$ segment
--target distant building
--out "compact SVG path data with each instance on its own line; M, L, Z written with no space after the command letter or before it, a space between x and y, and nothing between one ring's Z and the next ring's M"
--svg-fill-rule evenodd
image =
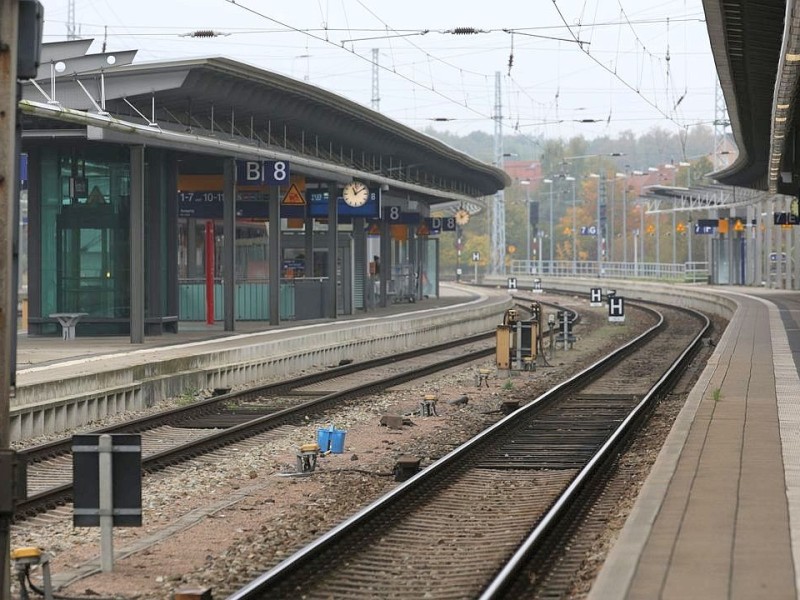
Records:
M504 161L503 167L506 172L511 178L514 184L518 184L522 181L527 181L532 184L540 182L543 179L541 163L537 161Z

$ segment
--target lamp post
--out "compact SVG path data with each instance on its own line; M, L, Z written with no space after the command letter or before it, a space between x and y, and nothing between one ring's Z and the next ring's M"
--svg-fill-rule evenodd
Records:
M640 260L642 264L642 272L645 259L645 235L645 230L644 226L645 222L644 216L645 212L645 208L643 202L640 205L640 241L641 245Z
M602 241L601 212L601 199L602 179L602 175L590 172L589 177L598 179L596 210L596 253L598 269L598 276L602 276L602 257L601 253Z
M549 250L550 272L552 272L553 252L553 180L548 178L543 180L544 183L550 183L549 196Z
M682 161L678 163L678 167L687 167L686 178L686 187L689 188L691 187L691 162Z
M625 173L616 173L616 177L623 179L623 209L622 218L623 240L623 263L627 265L628 259L627 241L628 237L627 218L627 179L628 175Z
M655 221L655 236L654 240L655 260L655 264L654 271L659 268L658 265L660 262L660 213L656 212L654 217ZM649 167L648 171L652 173L660 173L660 169L656 167ZM644 260L644 235L642 238L642 256Z
M673 204L672 217L672 264L676 264L677 252L676 210ZM677 174L678 168L673 164L668 164L664 167L672 171L672 186L676 187Z
M530 183L531 183L529 179L524 179L520 181L521 185L525 186L526 203L527 237L526 253L527 269L530 273L531 251L531 210L529 190Z
M577 227L576 204L576 178L571 176L566 176L564 180L572 182L572 271L573 275L577 275Z
M664 165L664 168L672 172L672 186L674 187L676 186L677 172L677 166L671 163L669 163Z

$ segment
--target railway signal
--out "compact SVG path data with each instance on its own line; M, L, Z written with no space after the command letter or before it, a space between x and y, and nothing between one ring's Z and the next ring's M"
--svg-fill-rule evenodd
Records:
M590 288L590 307L598 307L602 306L602 288Z
M609 297L608 304L608 321L614 323L623 323L625 319L624 312L624 298L615 296Z

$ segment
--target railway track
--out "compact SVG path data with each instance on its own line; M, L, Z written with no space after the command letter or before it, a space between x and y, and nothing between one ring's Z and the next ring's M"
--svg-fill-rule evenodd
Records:
M418 377L490 355L494 351L491 345L491 333L456 342L359 363L349 364L285 381L236 392L224 393L199 402L94 431L93 433L140 433L142 437L142 466L144 471L152 472L199 455L328 410L338 402L372 393ZM16 520L23 519L71 501L72 471L71 437L53 442L19 451L28 465L28 498L17 505Z
M142 437L143 470L152 472L245 439L321 413L342 401L371 394L395 385L461 364L489 356L494 352L493 332L365 362L349 364L285 381L231 393L226 393L195 403L97 430L92 433L140 433ZM64 439L18 451L28 466L27 498L17 504L16 520L23 520L71 501L72 487L72 438Z
M600 467L609 468L628 438L697 347L708 325L707 319L673 307L659 307L663 320L647 333L531 402L462 446L230 596L237 600L271 597L336 598L423 598L559 597L565 593L564 568L559 572L559 540L568 540L580 514L588 510L580 501L597 495Z

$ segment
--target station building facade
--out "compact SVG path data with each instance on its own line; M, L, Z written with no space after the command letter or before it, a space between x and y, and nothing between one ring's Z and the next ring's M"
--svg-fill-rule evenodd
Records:
M22 107L22 148L27 162L27 283L29 334L50 335L60 332L54 313L82 313L77 335L130 335L132 340L178 330L179 322L220 320L229 331L242 319L276 324L285 319L333 318L397 300L413 301L438 293L437 240L430 216L437 205L473 205L508 184L508 177L502 172L366 108L309 85L230 60L215 58L135 65L132 53L88 54L90 40L44 44L41 74L24 86ZM343 197L343 189L355 181L369 189L362 206L350 206ZM255 182L242 176L243 165L256 165L266 176Z

